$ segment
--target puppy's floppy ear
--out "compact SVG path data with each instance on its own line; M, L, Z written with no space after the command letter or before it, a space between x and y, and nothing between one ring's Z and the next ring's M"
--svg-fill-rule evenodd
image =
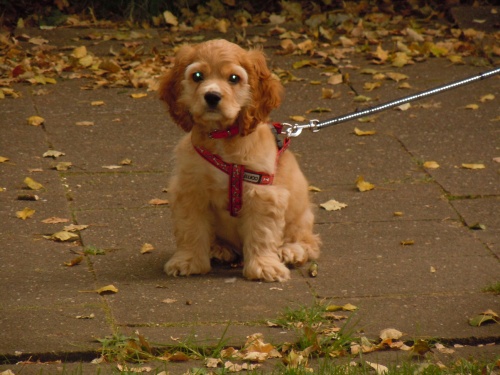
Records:
M274 76L267 66L265 56L263 52L259 50L252 50L247 53L249 60L250 66L245 68L249 76L249 82L252 92L252 103L246 113L242 113L240 127L240 134L246 135L252 132L259 123L267 121L268 117L272 110L280 106L284 89L278 78Z
M159 88L159 93L160 99L166 103L171 117L182 129L188 132L192 129L193 123L188 108L183 104L178 101L182 90L181 81L183 80L186 67L192 62L195 50L193 47L187 45L180 48L176 55L174 62L174 66L165 74L161 80Z

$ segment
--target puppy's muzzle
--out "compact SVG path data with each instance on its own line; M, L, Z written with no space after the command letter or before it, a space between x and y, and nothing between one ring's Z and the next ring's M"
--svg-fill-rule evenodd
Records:
M212 91L208 91L210 92L205 93L204 98L207 104L211 109L215 109L222 98L222 95L218 92Z

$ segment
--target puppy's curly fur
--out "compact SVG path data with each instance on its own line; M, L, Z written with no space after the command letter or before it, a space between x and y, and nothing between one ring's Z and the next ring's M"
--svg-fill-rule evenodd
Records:
M210 260L213 256L229 262L235 259L235 251L244 261L243 273L246 278L268 281L283 281L290 278L290 272L286 265L300 265L319 256L320 237L313 233L313 216L308 197L308 184L293 154L286 150L276 164L277 147L275 138L267 122L270 112L281 104L283 88L267 67L264 54L258 50L247 51L225 40L213 40L196 45L181 47L176 56L174 65L163 78L160 84L160 98L166 102L172 119L187 133L176 147L176 169L169 188L177 249L164 268L168 275L206 274L211 268ZM205 160L195 151L194 145L219 156L228 163L243 165L249 169L275 175L273 185L260 185L243 182L243 205L236 218L228 213L228 176ZM226 129L234 125L238 126L239 134L223 139L212 139L209 135L214 130Z

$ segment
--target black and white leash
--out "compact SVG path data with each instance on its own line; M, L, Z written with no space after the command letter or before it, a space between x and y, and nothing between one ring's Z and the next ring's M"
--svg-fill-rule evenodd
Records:
M283 128L282 133L288 137L296 137L300 135L304 129L308 129L313 132L317 132L323 128L335 125L352 120L370 115L374 113L382 111L433 95L468 84L491 77L500 73L500 68L495 69L461 80L440 86L398 99L391 101L359 111L357 111L328 120L324 121L312 120L307 124L293 124L283 123Z

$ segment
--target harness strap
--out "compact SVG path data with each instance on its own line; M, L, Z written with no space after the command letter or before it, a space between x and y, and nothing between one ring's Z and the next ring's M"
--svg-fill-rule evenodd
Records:
M272 185L274 178L274 174L269 174L262 172L258 172L245 168L245 166L237 164L231 164L224 161L219 155L213 154L204 148L192 145L197 152L197 153L214 166L229 176L229 205L228 209L231 215L232 216L236 217L241 209L243 203L242 199L243 191L243 181L256 184L265 185ZM283 143L279 139L278 150L276 157L276 166L280 156L287 148L290 140L286 138ZM272 130L274 131L278 142L277 134L279 134L279 130L277 128L281 124L273 124Z

